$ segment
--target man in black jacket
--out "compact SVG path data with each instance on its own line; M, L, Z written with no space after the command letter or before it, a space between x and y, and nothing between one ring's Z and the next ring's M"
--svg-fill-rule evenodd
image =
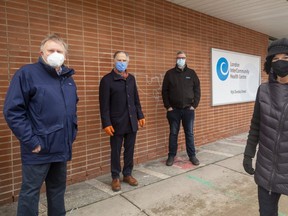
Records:
M167 110L167 118L170 126L169 143L169 151L168 158L165 165L169 166L173 165L174 159L177 153L178 143L177 144L181 120L184 130L185 134L186 146L186 150L190 161L195 165L199 165L199 161L196 156L194 141L194 135L193 130L195 111L199 103L200 99L200 82L198 77L196 73L193 69L188 68L186 62L186 55L183 51L179 51L176 55L176 66L166 72L163 82L162 89L162 95L164 106Z

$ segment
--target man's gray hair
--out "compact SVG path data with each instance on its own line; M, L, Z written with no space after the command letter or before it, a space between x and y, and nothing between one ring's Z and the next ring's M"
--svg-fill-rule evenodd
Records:
M123 51L116 51L113 56L114 61L115 60L117 55L120 53L124 53L126 56L128 62L129 60L129 54L127 52Z
M184 51L180 50L176 53L176 57L177 56L181 54L184 54L186 57L186 53Z
M47 41L51 41L50 40L55 42L59 44L62 44L65 50L65 54L67 54L68 50L68 46L60 36L56 34L50 34L48 35L43 39L41 43L40 50L41 51L43 52L44 50L44 46Z

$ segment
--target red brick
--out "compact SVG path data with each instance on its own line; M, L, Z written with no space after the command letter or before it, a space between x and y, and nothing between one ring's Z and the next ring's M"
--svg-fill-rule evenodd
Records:
M0 13L5 15L0 18L0 109L2 110L6 92L10 79L18 68L25 64L36 61L39 55L40 43L46 34L53 32L59 33L65 39L69 46L67 65L74 68L76 72L74 77L78 87L79 102L78 107L79 123L79 134L73 146L73 160L68 163L68 174L67 183L71 184L105 174L110 173L110 149L109 138L102 129L99 110L99 82L104 75L110 72L113 66L112 54L117 50L124 50L130 53L129 71L135 75L137 82L143 109L147 122L146 127L140 129L138 133L135 154L135 163L141 163L167 155L169 128L161 96L161 87L165 72L175 65L175 52L180 49L186 50L188 65L196 70L201 82L202 98L196 113L195 130L195 142L197 146L214 141L218 139L248 130L254 103L248 103L211 107L211 76L210 72L211 52L212 47L261 56L263 66L268 42L268 36L173 4L163 0L150 1L146 0L137 1L101 0L76 0L64 2L60 0L53 0L48 2L32 0L22 1L11 0L0 6ZM1 176L5 176L5 185L1 186L6 191L0 195L0 204L17 201L21 180L21 170L20 147L18 141L8 128L3 117L0 117L0 169ZM182 128L179 135L179 150L185 150L185 139ZM262 72L262 82L267 80L266 74Z

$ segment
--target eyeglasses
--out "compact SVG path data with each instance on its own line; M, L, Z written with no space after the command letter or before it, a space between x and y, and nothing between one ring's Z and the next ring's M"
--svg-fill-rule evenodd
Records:
M175 59L186 59L186 57L178 57Z
M275 61L281 60L288 61L288 55L283 56L282 58L276 57L275 56L272 60L272 62L277 62Z

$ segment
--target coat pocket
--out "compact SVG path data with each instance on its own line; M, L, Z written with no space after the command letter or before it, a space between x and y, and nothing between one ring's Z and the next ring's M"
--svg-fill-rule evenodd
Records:
M57 125L53 127L52 127L44 132L43 131L39 132L39 131L34 134L37 134L40 140L41 149L40 154L53 153L62 153L66 151L67 151L67 142L64 141L68 138L65 138L65 137L63 125Z

